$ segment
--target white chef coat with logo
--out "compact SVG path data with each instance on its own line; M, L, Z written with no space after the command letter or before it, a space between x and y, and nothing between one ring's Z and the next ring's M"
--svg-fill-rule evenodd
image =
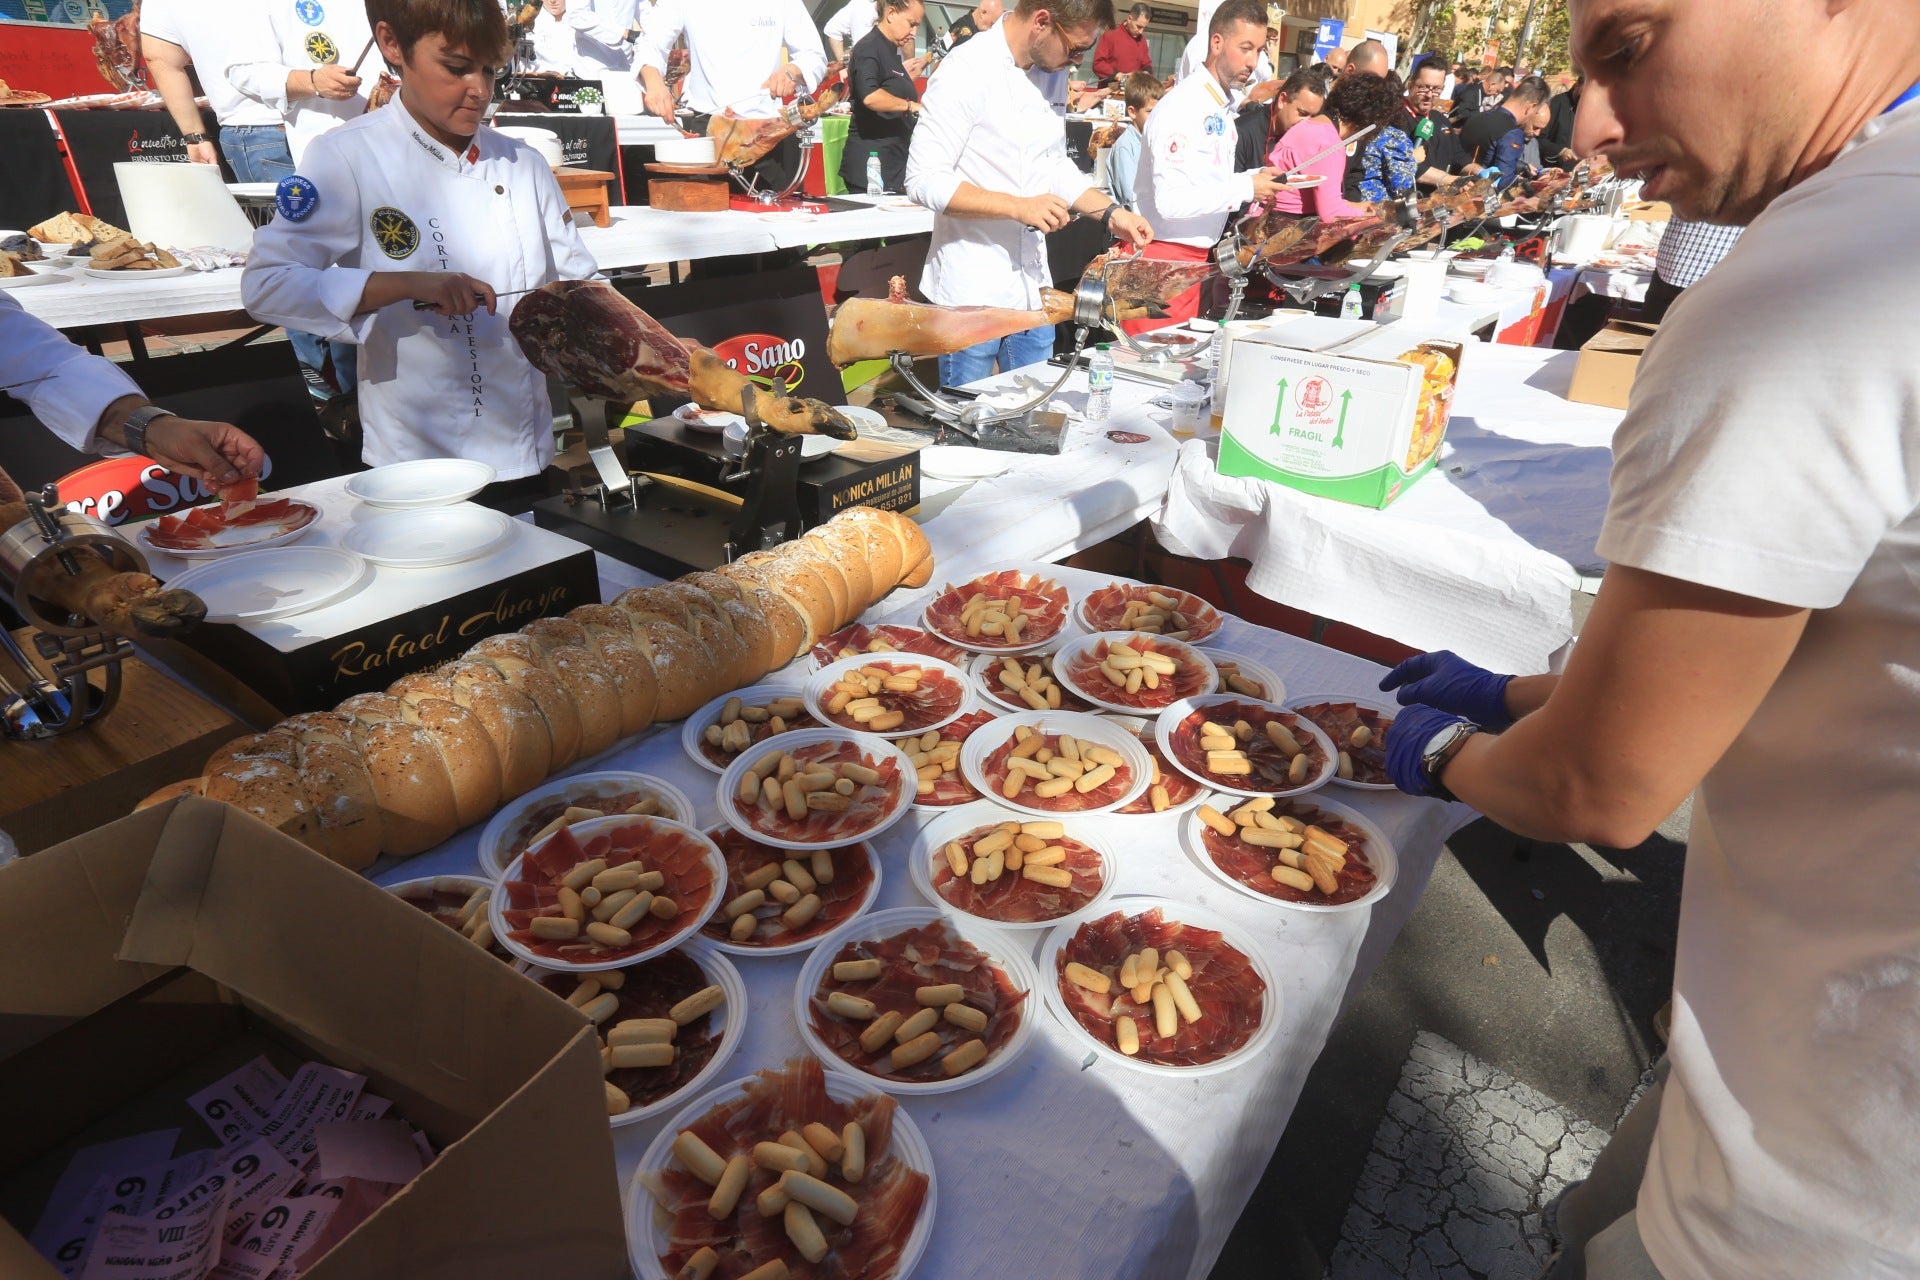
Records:
M1065 122L1068 71L1021 70L1015 63L1004 23L960 44L930 80L911 145L906 176L907 194L937 214L920 289L931 301L944 305L987 305L1031 310L1040 307L1040 290L1052 286L1044 234L1013 219L950 217L943 213L962 181L984 190L1024 197L1050 193L1071 204L1095 185L1067 156Z
M364 5L354 0L269 0L266 18L278 49L278 59L236 63L226 68L227 79L241 92L284 116L289 151L298 167L311 140L367 112L367 96L385 65L377 49L367 49L371 36ZM306 74L331 63L349 71L360 62L361 91L353 98L336 100L313 95L291 101L287 91L289 73L303 89Z
M1205 70L1177 82L1153 109L1148 120L1135 179L1140 214L1155 228L1155 239L1209 249L1219 240L1229 212L1253 199L1253 171L1234 172L1238 136L1236 120L1241 98L1223 89L1210 71Z
M839 37L850 53L853 46L877 24L878 16L877 4L872 0L850 0L824 24L824 34L829 37Z
M182 47L195 67L204 93L220 125L230 127L278 127L283 123L280 111L243 93L229 78L226 69L238 64L273 60L277 54L261 0L146 0L139 19L142 32Z
M731 109L736 116L765 119L778 114L778 106L761 85L782 63L783 46L807 91L818 87L825 75L826 57L820 36L801 0L658 0L636 49L636 67L652 66L664 76L669 52L684 33L691 60L682 100L693 111L716 115Z
M556 18L543 8L537 16L532 33L538 69L601 82L608 110L615 114L634 114L643 110L642 96L636 77L634 48L624 38L636 26L636 0L569 0L564 15Z
M339 128L312 144L299 174L315 203L299 221L286 215L284 183L281 214L257 233L243 279L243 302L257 319L360 345L359 404L365 431L363 459L372 466L426 457L466 457L491 463L503 480L537 474L553 456L546 378L530 365L509 334L508 319L517 297L502 299L496 316L481 310L450 319L400 302L369 314L355 314L369 278L376 271L463 271L502 292L526 290L557 279L590 279L598 268L582 242L549 166L528 145L483 127L465 154L454 154L426 134L406 111L403 88L389 106Z

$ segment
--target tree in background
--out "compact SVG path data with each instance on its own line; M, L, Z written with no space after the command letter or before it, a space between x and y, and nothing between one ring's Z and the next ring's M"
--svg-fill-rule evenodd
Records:
M1391 18L1395 27L1408 35L1401 47L1400 70L1405 75L1415 55L1426 50L1444 51L1449 60L1481 65L1487 47L1495 48L1494 64L1523 66L1552 75L1570 70L1568 0L1400 0Z

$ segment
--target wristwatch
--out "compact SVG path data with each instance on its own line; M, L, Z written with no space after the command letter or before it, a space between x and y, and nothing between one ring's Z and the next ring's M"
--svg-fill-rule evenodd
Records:
M183 142L189 145L193 145L208 142L210 137L204 132L194 132L192 133L186 133L181 135Z
M123 423L122 432L125 445L133 454L150 457L147 445L147 433L152 422L165 416L177 416L172 411L149 403L133 410Z
M1464 722L1451 725L1431 738L1422 752L1421 772L1431 794L1452 803L1457 798L1442 784L1441 775L1453 757L1471 736L1480 732L1480 726Z

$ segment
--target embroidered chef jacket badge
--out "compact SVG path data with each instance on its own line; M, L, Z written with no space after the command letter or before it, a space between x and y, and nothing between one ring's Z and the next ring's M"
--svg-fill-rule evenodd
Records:
M325 12L318 0L298 0L294 7L296 14L304 24L311 26L319 26L325 21Z
M1221 116L1216 114L1206 117L1204 124L1204 131L1211 136L1218 136L1225 133L1225 122Z
M319 199L317 188L307 179L297 174L281 179L275 189L275 208L278 216L288 221L297 223L305 220L314 212Z
M403 211L389 206L382 206L372 211L369 221L370 230L379 248L391 259L405 259L418 249L420 241L420 231L413 219Z
M305 50L314 63L323 65L337 63L339 55L338 46L323 32L312 32L306 38L304 44Z

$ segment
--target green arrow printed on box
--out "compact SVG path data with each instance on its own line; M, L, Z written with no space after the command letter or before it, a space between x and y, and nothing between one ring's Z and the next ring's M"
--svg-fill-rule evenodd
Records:
M1288 380L1283 378L1279 380L1273 419L1270 429L1270 434L1282 434L1282 425Z
M1330 447L1336 449L1344 448L1344 427L1347 417L1353 393L1349 390L1341 392L1341 408L1335 436L1331 443Z

